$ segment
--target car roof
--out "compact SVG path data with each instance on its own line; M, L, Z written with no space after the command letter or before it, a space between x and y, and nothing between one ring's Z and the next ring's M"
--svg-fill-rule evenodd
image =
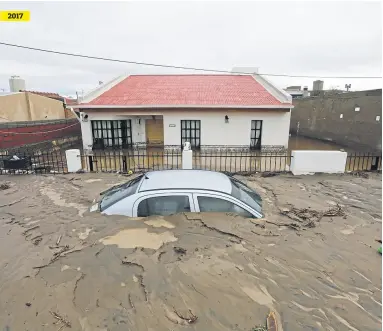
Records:
M179 189L212 190L230 194L232 190L232 185L228 176L222 173L202 170L164 170L160 171L154 171L146 173L139 188L138 192L166 189Z

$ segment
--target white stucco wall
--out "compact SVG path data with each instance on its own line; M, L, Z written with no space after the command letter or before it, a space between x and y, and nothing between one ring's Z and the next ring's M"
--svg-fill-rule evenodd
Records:
M195 111L181 110L183 111L170 111L146 110L138 111L128 115L122 111L111 111L105 112L86 112L88 115L88 122L81 121L84 148L89 149L93 143L91 125L91 120L115 120L132 119L132 137L133 143L142 142L146 142L145 129L145 118L150 118L154 115L159 118L163 115L164 127L164 145L181 145L181 120L201 120L201 145L250 145L251 125L252 120L263 120L262 133L262 146L281 146L288 147L290 120L290 112L270 110L258 111L224 111L220 110L214 111L203 110ZM229 123L225 123L225 115L229 116ZM141 124L139 124L137 119L141 119Z
M273 110L247 112L221 111L211 111L202 110L193 112L188 111L176 112L168 112L163 115L164 121L164 145L176 145L181 143L181 120L201 120L201 145L250 145L251 125L252 120L263 120L262 135L262 146L275 145L288 147L288 143L290 122L290 112L273 111ZM229 123L225 123L225 115L229 116Z
M290 169L294 175L310 174L317 173L343 173L345 169L347 157L347 153L339 151L292 151L292 157Z
M142 143L146 142L145 127L145 118L151 118L151 116L130 115L126 115L120 112L100 112L94 113L90 112L86 112L88 115L88 120L85 122L80 120L81 126L83 145L83 149L91 149L93 142L92 129L91 120L126 120L130 119L132 126L132 143ZM139 125L139 119L141 120Z

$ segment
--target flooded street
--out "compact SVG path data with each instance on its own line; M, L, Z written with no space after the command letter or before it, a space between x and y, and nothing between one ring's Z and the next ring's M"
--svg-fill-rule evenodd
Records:
M340 150L342 149L349 152L353 152L354 151L350 148L338 145L337 144L330 141L320 140L306 137L302 136L297 136L291 135L289 138L289 142L288 147L289 151L296 150Z
M368 178L345 175L292 176L287 174L265 178L258 175L237 178L245 181L262 196L265 219L245 219L233 214L213 213L187 213L164 217L132 218L120 216L107 216L87 211L98 193L130 178L114 174L71 174L53 176L26 175L4 176L0 179L10 187L0 191L0 269L0 329L11 331L27 330L136 331L200 330L223 331L249 331L264 323L269 311L275 311L279 326L278 331L316 330L321 331L353 330L374 331L380 329L382 321L381 286L381 256L377 252L379 245L374 239L381 238L382 207L380 174L370 174Z

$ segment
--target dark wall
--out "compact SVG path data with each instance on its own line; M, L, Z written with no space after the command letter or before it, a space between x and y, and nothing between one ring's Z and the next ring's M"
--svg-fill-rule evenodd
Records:
M382 89L365 91L353 92L332 95L312 97L293 100L294 108L291 116L290 133L297 134L308 137L326 140L330 140L340 145L352 147L358 150L381 151L382 145ZM361 107L359 112L355 111L356 106ZM376 119L377 115L381 118L377 121Z
M81 129L79 121L76 119L66 120L54 120L40 121L18 122L8 122L0 123L0 149L4 149L39 143L72 136L81 136Z

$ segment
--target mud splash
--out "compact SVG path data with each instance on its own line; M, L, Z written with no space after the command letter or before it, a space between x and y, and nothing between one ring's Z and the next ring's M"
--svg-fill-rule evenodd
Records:
M151 233L145 228L138 228L134 229L129 229L120 231L116 235L107 237L99 240L105 245L116 245L120 248L133 248L140 247L154 249L159 249L164 243L173 242L177 241L179 239L174 236L172 232L167 231L159 234L155 233Z

